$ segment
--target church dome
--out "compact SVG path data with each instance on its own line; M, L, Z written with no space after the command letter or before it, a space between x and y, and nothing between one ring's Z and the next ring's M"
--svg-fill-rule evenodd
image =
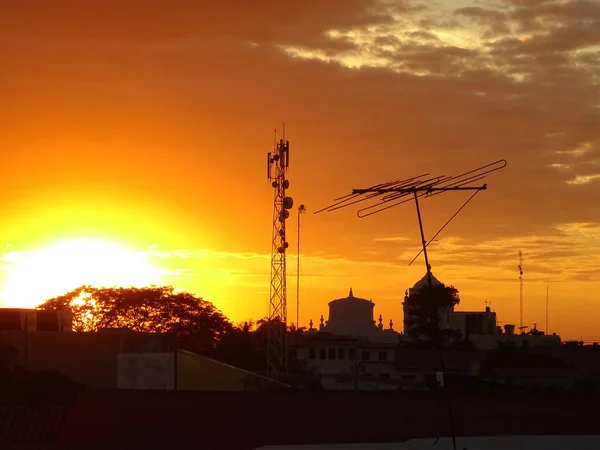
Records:
M427 287L429 282L428 278L428 274L426 273L420 280L416 282L414 286L411 289L411 291L419 291L422 287ZM439 281L439 280L435 278L433 274L430 272L432 286L440 286L444 284Z

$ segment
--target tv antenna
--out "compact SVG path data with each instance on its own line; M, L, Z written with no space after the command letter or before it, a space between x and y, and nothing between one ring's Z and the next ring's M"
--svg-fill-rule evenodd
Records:
M416 209L421 239L422 249L409 265L423 252L428 284L429 288L433 287L431 268L427 252L427 247L471 200L481 191L487 189L487 184L475 184L481 181L489 174L504 168L507 164L506 160L502 159L455 176L432 176L427 173L406 179L391 181L360 189L353 189L351 193L335 199L332 204L313 213L330 212L361 203L365 206L357 211L357 217L363 218L373 215L414 200ZM419 202L419 198L428 198L449 191L474 191L470 197L432 238L429 243L425 238ZM448 410L453 446L456 450L456 444L450 404L448 401ZM439 341L441 374L443 378L445 371L441 339ZM436 327L439 335L439 326ZM435 314L436 319L439 314Z
M363 202L372 202L357 211L357 217L363 218L373 215L414 200L418 219L422 248L418 255L408 264L411 265L423 252L428 280L428 284L432 286L431 271L427 251L427 247L474 197L479 192L487 189L487 184L473 185L485 178L489 174L504 168L507 164L506 160L502 159L455 176L431 176L427 173L403 180L392 181L376 185L363 189L353 189L352 193L335 199L332 204L313 213L330 212ZM429 241L425 240L419 202L419 198L428 198L448 191L475 191L470 197Z
M290 215L289 211L293 206L293 198L286 196L286 190L289 186L289 182L286 178L286 172L289 165L289 141L285 140L285 126L284 124L283 137L277 142L275 129L275 139L273 151L267 154L267 178L271 183L274 191L272 227L272 243L270 289L270 298L268 320L267 372L273 376L287 375L287 308L286 275L286 251L289 245L286 239L286 220Z

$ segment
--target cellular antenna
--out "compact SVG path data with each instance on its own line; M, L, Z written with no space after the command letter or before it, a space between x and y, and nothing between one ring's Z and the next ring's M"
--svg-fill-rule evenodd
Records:
M479 184L488 174L504 168L507 164L506 160L502 159L455 176L432 176L427 173L409 178L387 182L362 189L353 189L350 194L335 199L334 203L314 213L329 212L360 203L363 207L357 211L357 217L362 218L370 216L414 200L415 204L426 271L428 288L433 288L431 269L427 251L428 243L425 238L419 202L419 198L428 198L449 191L473 191L478 192L487 189L487 184ZM434 320L433 327L436 331L436 339L440 352L440 364L442 378L445 370L442 346L442 334L439 328L439 311L432 311ZM448 410L453 446L456 450L456 445L450 403L448 401ZM441 228L444 229L460 210ZM460 209L464 208L465 204Z
M293 206L293 198L286 196L286 190L289 186L289 182L286 178L286 172L289 166L289 141L282 139L275 143L273 151L267 154L267 177L274 191L272 226L272 243L270 289L270 297L268 317L268 332L267 371L272 377L287 375L287 317L286 264L286 252L289 245L286 239L286 221L289 217L289 211Z

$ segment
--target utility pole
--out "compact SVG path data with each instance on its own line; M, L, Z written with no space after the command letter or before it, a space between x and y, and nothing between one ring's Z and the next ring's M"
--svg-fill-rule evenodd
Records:
M299 329L300 327L299 320L300 302L299 304L300 282L300 218L301 214L305 214L307 210L306 211L306 206L303 204L298 206L297 229L297 265L296 296L296 328Z

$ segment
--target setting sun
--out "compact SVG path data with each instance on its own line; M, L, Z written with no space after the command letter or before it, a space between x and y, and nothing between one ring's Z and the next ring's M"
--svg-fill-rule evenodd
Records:
M48 299L67 292L82 285L105 286L144 286L159 283L159 272L146 261L145 255L132 251L117 243L102 241L80 239L63 242L37 251L25 253L13 253L10 257L12 265L0 294L1 303L6 307L34 307Z

